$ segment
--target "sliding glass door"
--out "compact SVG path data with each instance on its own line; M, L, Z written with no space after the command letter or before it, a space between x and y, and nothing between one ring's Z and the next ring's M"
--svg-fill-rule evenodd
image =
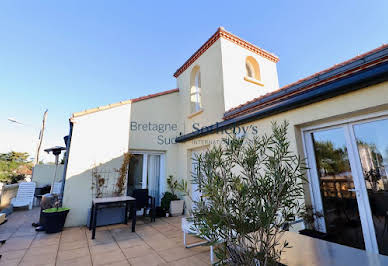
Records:
M200 201L202 196L200 184L196 183L197 182L192 182L191 185L191 189L192 209L196 208L194 202L198 202ZM205 151L202 150L193 150L192 153L191 161L192 163L191 169L192 181L196 175L197 177L199 173L199 167L197 159L199 155Z
M304 130L304 138L309 169L309 177L312 202L315 211L324 215L316 221L316 229L327 233L330 240L337 243L378 253L388 255L388 118L383 118L349 122L333 126Z
M324 215L325 225L326 231L333 242L361 249L365 248L361 225L361 221L356 197L354 180L350 165L347 145L344 130L344 128L335 128L333 129L325 130L311 133L316 166L316 170Z
M149 191L149 195L155 198L155 201L158 206L160 203L160 173L160 159L161 155L155 155L149 154L151 155L146 155L148 156L147 163L147 187Z
M149 189L149 195L155 198L156 205L159 206L160 204L161 195L164 191L164 154L160 153L151 152L147 152L137 153L133 152L133 156L130 161L129 165L128 176L127 191L127 195L132 195L134 189Z
M372 121L353 125L354 136L357 147L361 173L360 173L365 184L370 205L372 220L379 251L380 254L388 255L388 177L388 122L387 118L382 120Z
M131 158L130 160L128 172L127 187L127 195L131 195L133 194L133 190L143 188L143 155L141 154L134 154Z

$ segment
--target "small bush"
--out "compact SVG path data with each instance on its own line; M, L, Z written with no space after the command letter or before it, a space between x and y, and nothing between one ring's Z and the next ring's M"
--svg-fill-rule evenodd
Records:
M287 138L287 130L288 124L285 122L280 125L273 123L271 135L256 136L251 139L231 137L224 140L223 145L215 145L195 158L198 166L197 173L193 173L194 183L198 184L202 196L199 201L194 201L193 220L203 238L210 239L210 243L216 243L223 242L215 250L220 264L237 265L257 265L257 261L264 266L277 264L284 249L289 247L287 242L281 239L283 228L297 217L301 217L304 197L303 184L305 180L305 168L301 159L290 151L290 143Z
M169 210L170 206L170 202L174 200L178 200L178 199L177 195L173 194L170 192L165 192L161 200L161 206L163 209L163 210L167 212Z

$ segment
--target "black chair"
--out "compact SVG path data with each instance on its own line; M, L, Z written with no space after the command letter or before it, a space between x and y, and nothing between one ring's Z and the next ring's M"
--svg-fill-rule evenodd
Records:
M150 217L152 222L156 221L155 220L156 211L155 202L155 198L152 197L148 195L148 189L135 189L133 192L133 196L136 200L136 206L137 210L139 210L144 209L143 216L145 216L147 210L149 210Z

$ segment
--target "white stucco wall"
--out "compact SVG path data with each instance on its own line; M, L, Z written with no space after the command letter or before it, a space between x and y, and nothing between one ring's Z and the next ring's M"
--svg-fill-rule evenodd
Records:
M98 165L100 169L105 169L110 172L112 176L115 174L113 170L121 166L123 153L128 151L130 111L131 105L127 104L121 106L73 118L73 129L66 176L66 183L64 193L63 205L71 209L66 222L66 226L73 226L86 224L87 212L91 205L92 197L92 168Z
M192 64L183 72L179 76L177 79L177 85L180 90L180 106L181 119L185 121L183 133L188 133L193 131L193 125L196 124L201 127L210 125L221 119L225 111L223 88L222 58L221 49L221 42L219 38L214 44L210 47ZM201 101L203 112L191 117L190 103L191 75L194 67L199 67L201 74Z
M38 164L33 167L32 181L36 183L36 187L42 187L47 185L51 185L53 178L56 173L56 177L55 182L59 182L62 180L63 176L64 165L63 164L59 164L57 168L54 164Z
M180 115L179 108L179 92L168 94L101 111L73 118L73 130L70 147L63 206L72 208L66 222L66 226L85 225L87 217L87 211L90 207L93 196L92 191L92 169L97 166L102 171L108 175L106 179L110 182L108 191L112 191L115 184L114 182L118 175L115 169L120 169L124 152L151 151L162 152L165 156L164 166L162 166L164 179L160 181L165 183L165 177L171 174L178 178L176 165L177 157L177 145L175 139L181 131L183 121L179 119ZM161 130L154 130L156 125ZM163 131L162 126L169 129Z
M225 111L265 94L279 89L277 70L276 63L265 58L230 41L226 39L221 38L222 64L224 93ZM246 75L246 70L245 63L248 56L253 57L259 65L261 80L263 86L249 82L243 79Z
M133 152L138 151L153 151L162 152L165 156L165 165L162 166L162 174L163 178L161 181L163 190L166 190L166 177L172 174L175 178L179 179L177 168L178 144L175 143L175 139L183 130L183 120L181 119L180 102L180 91L168 94L133 103L131 110L131 119L132 127L130 127L129 136L129 150ZM156 126L161 130L154 130ZM142 128L144 124L146 128ZM152 130L149 129L150 125Z
M194 130L193 125L197 128L207 126L221 120L225 112L230 109L262 95L279 89L277 67L275 63L249 50L221 37L210 47L193 63L177 77L177 85L180 90L180 98L182 117L185 122L184 133L188 133ZM203 112L193 116L190 107L190 99L191 77L193 69L199 67L201 74L201 101ZM246 70L245 63L248 56L253 57L259 64L262 86L243 80L246 75Z

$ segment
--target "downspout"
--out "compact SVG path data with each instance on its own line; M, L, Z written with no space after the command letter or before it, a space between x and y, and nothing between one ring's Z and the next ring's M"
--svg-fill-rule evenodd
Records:
M73 122L70 120L69 119L70 127L69 134L66 143L66 155L64 165L64 169L63 173L62 182L61 193L60 206L62 206L63 199L64 195L64 190L65 186L67 169L69 156L70 152L70 148L72 136L73 128Z

